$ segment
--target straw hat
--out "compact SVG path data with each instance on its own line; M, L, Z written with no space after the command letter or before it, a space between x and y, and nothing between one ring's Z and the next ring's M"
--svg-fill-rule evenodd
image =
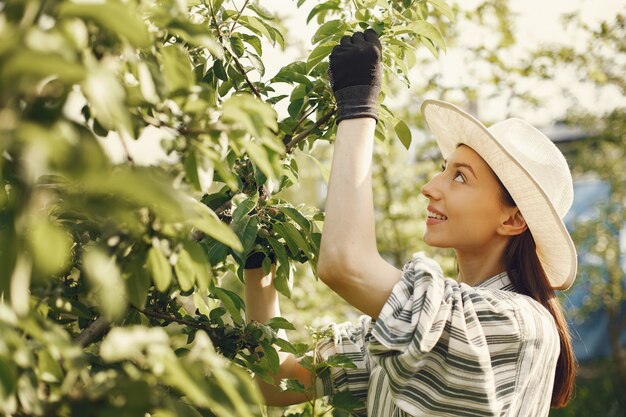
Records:
M570 208L573 200L573 187L571 174L565 158L549 138L525 121L513 118L502 121L487 128L472 116L454 105L439 100L426 100L421 108L429 127L435 137L442 154L445 159L461 144L467 145L479 154L492 169L512 196L524 218L536 244L538 257L553 289L563 290L569 288L575 279L577 268L577 258L574 245L562 219Z

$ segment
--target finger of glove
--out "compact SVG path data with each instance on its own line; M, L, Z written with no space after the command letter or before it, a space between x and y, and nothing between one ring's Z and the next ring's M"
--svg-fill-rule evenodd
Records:
M378 36L374 30L370 28L370 29L365 30L364 35L364 39L368 42L374 45L380 50L382 50L382 46L381 44Z
M352 43L352 41L351 36L347 35L344 35L340 40L340 45L345 46L351 45Z
M365 40L363 32L355 32L352 37L352 43L355 44L361 44L366 43Z

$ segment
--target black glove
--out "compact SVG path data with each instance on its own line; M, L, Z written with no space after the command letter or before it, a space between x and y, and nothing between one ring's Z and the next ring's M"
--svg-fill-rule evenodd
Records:
M331 85L337 102L338 110L337 123L345 119L364 117L371 117L378 121L377 100L380 92L382 72L381 68L382 50L381 44L376 33L373 29L368 29L363 32L356 32L351 36L345 36L340 40L340 44L334 47L330 55L328 71Z
M248 257L245 262L244 269L253 269L261 267L266 256L263 252L255 252ZM273 252L270 252L268 256L270 259L271 263L275 263L276 258Z

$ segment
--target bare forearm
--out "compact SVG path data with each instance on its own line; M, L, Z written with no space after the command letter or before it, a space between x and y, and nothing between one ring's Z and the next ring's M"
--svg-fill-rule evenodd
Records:
M246 269L244 273L245 286L244 293L246 308L246 318L248 322L255 321L266 323L270 318L281 316L278 294L272 283L275 272L275 265L272 265L270 273L264 276L262 268L252 269ZM303 394L281 391L277 386L266 383L259 378L254 378L267 404L281 406L304 402L308 399ZM310 375L307 370L301 367L294 356L290 354L279 352L280 366L278 373L273 377L277 385L282 378L297 379L306 386L310 386ZM287 339L286 332L281 329L278 334L279 338Z
M246 318L248 322L253 321L257 321L263 323L267 322L271 318L280 316L280 309L278 296L277 292L272 283L273 277L275 273L275 265L272 265L270 273L264 276L262 268L250 269L246 269L244 273L245 285L244 290L244 294L246 309Z
M370 256L377 255L372 187L372 156L374 141L375 120L370 118L346 119L338 125L325 211L326 213L321 246L320 263L335 264L338 258L347 263L355 256Z

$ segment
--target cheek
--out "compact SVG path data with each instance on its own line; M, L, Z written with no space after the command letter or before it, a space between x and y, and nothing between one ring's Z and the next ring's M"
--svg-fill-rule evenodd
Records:
M501 212L499 204L493 201L493 197L480 194L472 194L468 193L460 197L456 203L447 211L450 215L451 225L453 224L457 230L475 234L492 234L498 226Z

